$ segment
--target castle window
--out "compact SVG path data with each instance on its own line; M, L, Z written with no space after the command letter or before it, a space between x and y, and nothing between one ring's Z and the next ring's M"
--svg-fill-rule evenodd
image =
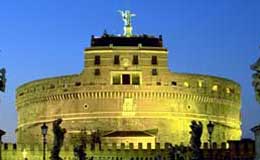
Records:
M8 144L6 143L4 143L4 150L8 150Z
M198 86L201 88L203 84L203 83L200 79L198 82Z
M122 77L122 83L125 85L129 85L130 83L130 75L128 74L123 74Z
M84 109L88 109L89 108L88 104L84 104Z
M118 75L114 75L112 78L114 79L112 79L113 85L118 85L122 82L121 81L120 75L121 76L119 73Z
M226 88L226 93L230 94L230 88Z
M52 89L56 88L55 87L54 83L53 85L52 83L49 88Z
M212 88L213 91L218 91L218 85L213 85Z
M17 149L17 145L15 144L13 144L13 149L16 150Z
M184 86L187 87L189 87L189 83L188 82L184 82Z
M177 86L177 82L176 81L172 81L171 84L173 86Z
M157 69L152 69L152 75L158 75Z
M151 63L153 65L157 65L158 64L157 60L157 56L152 56Z
M96 56L95 57L94 64L96 65L100 65L100 56L98 55Z
M161 82L157 82L157 85L161 85Z
M98 76L99 74L100 76L100 69L95 69L94 71L94 75Z
M133 57L133 61L132 64L134 65L138 65L139 64L138 55L134 55Z
M81 82L75 82L75 86L80 86L81 84Z
M230 88L226 88L226 93L230 94L231 93L235 94L234 93L234 89Z
M135 85L139 85L140 83L140 78L139 74L133 74L132 77L132 84Z
M140 85L141 83L141 75L140 73L132 72L115 72L113 73L112 71L111 78L111 84L116 85Z
M119 55L115 55L114 58L114 63L115 65L119 65L120 63L120 56Z

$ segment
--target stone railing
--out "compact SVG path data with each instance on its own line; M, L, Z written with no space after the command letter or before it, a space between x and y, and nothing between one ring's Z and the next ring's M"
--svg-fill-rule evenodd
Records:
M114 144L98 144L92 145L88 144L85 151L87 153L87 157L92 157L95 159L126 160L132 160L130 159L136 160L137 158L145 160L146 159L150 160L161 159L169 159L170 156L183 156L185 160L190 158L191 154L191 150L187 147L181 146L174 146L174 149L180 151L182 155L177 155L178 152L171 154L171 144L167 143L163 144L157 143L153 146L150 142L146 144L138 143L137 148L134 148L134 143L124 144L125 143L118 144L112 143ZM24 160L25 156L29 160L42 160L43 150L41 145L30 145L2 144L2 154L3 160ZM73 146L64 146L60 152L60 156L65 160L74 160ZM227 143L222 143L220 147L215 143L213 143L213 147L214 153L218 151L227 152L229 148L227 148ZM207 157L208 151L208 144L204 142L203 147L203 152ZM47 146L46 154L47 160L50 155L51 146Z

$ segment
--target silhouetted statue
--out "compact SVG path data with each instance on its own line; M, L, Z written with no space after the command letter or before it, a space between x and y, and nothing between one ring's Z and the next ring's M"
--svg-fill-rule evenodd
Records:
M58 119L53 122L53 133L54 135L53 148L51 152L51 160L61 160L63 159L59 157L59 155L60 151L63 144L64 138L65 132L66 134L66 130L65 128L61 128L60 125L62 123L62 119Z
M0 91L5 92L6 77L6 72L5 68L1 68L3 69L0 69Z
M183 145L177 146L179 145L172 146L172 144L171 144L167 147L169 147L168 149L169 155L168 160L182 160L186 159L184 158L185 156L184 157L185 150L184 152L184 147Z
M99 144L99 149L101 149L101 134L99 130L96 131L91 134L91 150L94 150L95 146L95 144Z
M260 57L257 61L257 62L250 66L253 71L255 71L255 73L251 76L253 77L253 81L252 84L255 90L255 93L256 99L258 102L259 104L260 102Z
M201 145L201 137L203 130L203 126L201 122L197 123L197 122L193 120L191 123L190 127L191 129L191 133L190 131L191 136L190 143L192 151L192 160L203 160L203 158L202 153L200 149Z
M81 145L74 147L74 152L75 158L76 156L78 160L86 160L86 156L85 149L84 145Z

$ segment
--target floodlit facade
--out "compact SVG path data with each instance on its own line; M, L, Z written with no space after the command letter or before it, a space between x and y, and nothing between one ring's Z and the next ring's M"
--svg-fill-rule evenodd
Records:
M91 46L85 49L84 67L83 71L79 74L48 78L34 81L24 84L17 88L16 97L16 107L18 115L18 126L16 131L18 144L22 144L41 143L42 139L40 127L45 121L51 130L53 119L61 118L64 120L62 126L67 129L65 144L71 144L74 137L84 129L89 134L99 131L101 136L106 139L113 139L117 142L119 141L114 137L109 137L111 133L119 131L126 132L141 132L145 135L149 135L148 141L164 143L169 142L175 144L183 144L188 145L190 137L190 124L192 120L201 121L203 124L203 130L202 141L207 143L208 137L206 125L210 121L214 122L215 126L211 141L219 143L229 140L240 140L241 136L241 122L240 111L241 105L239 84L231 80L214 76L197 74L179 73L170 71L168 67L168 51L163 45L163 40L162 36L134 35L127 33L128 36L118 36L110 35L105 33L101 37L91 36ZM50 144L52 140L52 132L49 130L47 138ZM119 140L127 144L127 140L123 140L121 136ZM134 139L132 134L130 140ZM138 141L142 141L141 139L137 137Z

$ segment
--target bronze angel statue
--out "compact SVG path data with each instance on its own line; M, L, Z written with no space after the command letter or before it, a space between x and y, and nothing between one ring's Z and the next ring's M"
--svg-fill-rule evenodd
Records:
M259 58L256 63L255 62L252 66L251 64L251 68L254 72L255 70L255 72L252 77L253 77L253 81L252 84L254 88L255 92L256 99L258 102L259 104L260 102L260 58Z
M54 137L53 144L53 148L51 152L51 160L62 160L61 156L60 158L59 155L60 151L63 144L64 138L65 132L66 134L66 130L65 128L61 128L60 124L62 123L62 119L58 119L53 122L53 131Z
M197 122L193 120L191 123L190 127L191 129L190 133L191 135L190 142L192 153L192 160L203 160L203 158L202 153L200 149L201 145L201 138L203 130L203 126L201 122L199 120L198 124Z

